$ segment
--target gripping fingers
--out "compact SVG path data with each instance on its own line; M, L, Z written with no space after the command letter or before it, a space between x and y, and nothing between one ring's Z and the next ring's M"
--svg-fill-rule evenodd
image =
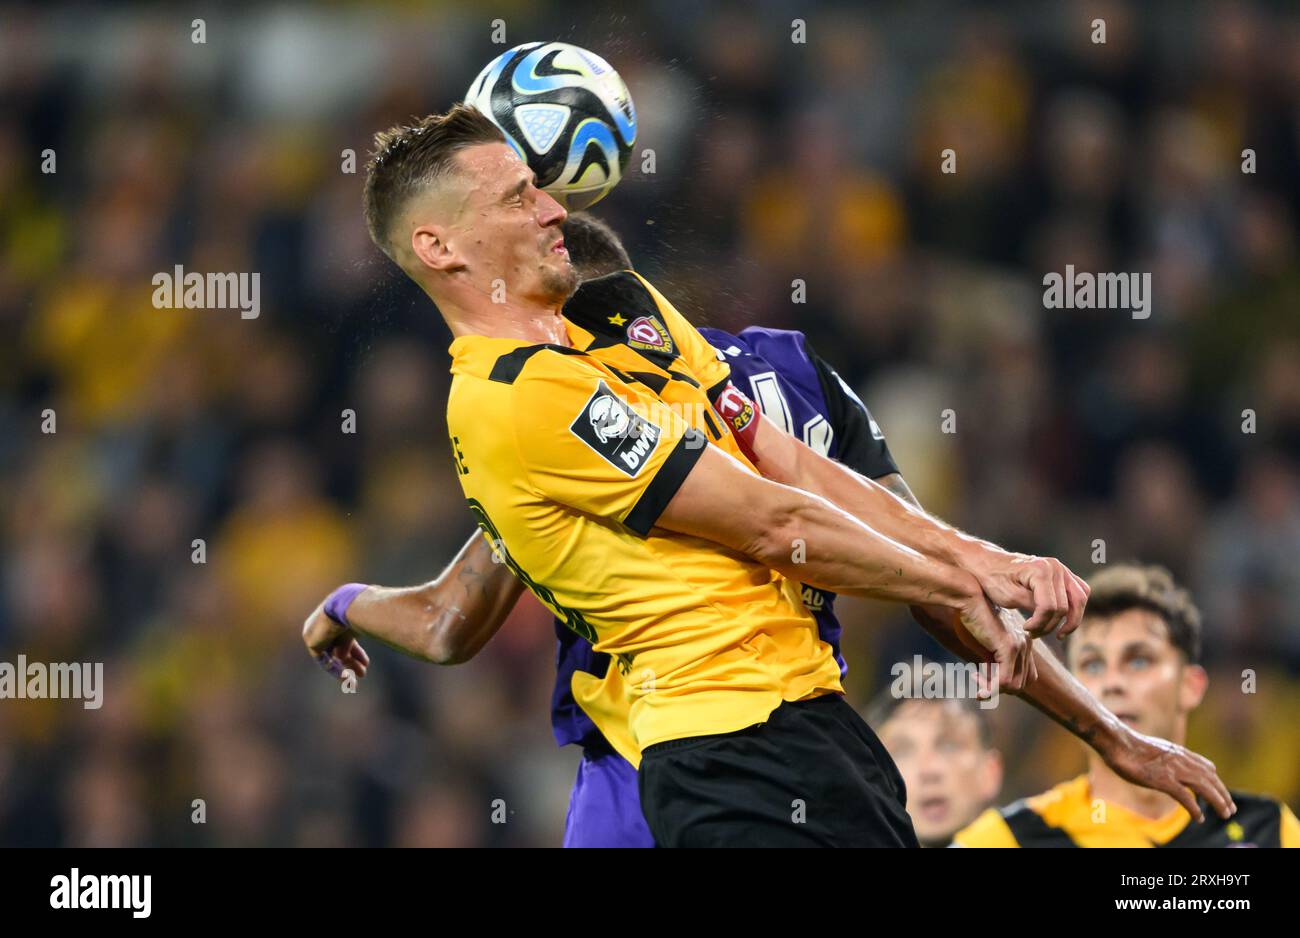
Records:
M1193 769L1194 777L1192 785L1211 805L1219 816L1224 819L1231 817L1237 810L1231 795L1218 775L1214 765L1203 757L1195 756Z
M1023 634L1014 634L1009 637L1006 660L999 676L999 681L1001 688L1010 692L1018 692L1023 690L1027 674L1028 664L1027 655L1028 643Z
M1059 584L1060 590L1059 596L1054 565L1045 560L1039 560L1029 577L1034 599L1034 611L1024 629L1032 636L1039 637L1049 634L1059 625L1068 606L1065 596L1063 582Z
M1066 568L1066 585L1069 602L1069 613L1065 623L1057 633L1059 639L1063 639L1077 629L1082 620L1090 590L1085 581Z
M342 680L344 667L341 662L328 652L318 652L315 657L317 661L325 671L337 679Z
M1195 797L1192 792L1182 780L1175 778L1170 785L1166 786L1165 791L1176 799L1188 812L1196 823L1200 823L1205 819Z

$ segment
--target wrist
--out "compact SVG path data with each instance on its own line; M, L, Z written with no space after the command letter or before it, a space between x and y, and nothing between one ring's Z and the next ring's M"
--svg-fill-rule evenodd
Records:
M1088 732L1080 734L1091 747L1101 755L1106 756L1124 747L1132 741L1135 736L1134 731L1112 714L1107 712L1088 727Z
M954 533L952 537L950 550L953 563L970 572L977 577L986 576L1012 557L1009 553L984 541Z
M347 616L348 609L359 594L368 588L368 584L356 583L348 583L335 589L324 602L323 610L328 617L337 623L345 627L352 628Z
M940 565L941 571L936 577L929 595L925 599L923 605L937 605L956 610L966 609L972 602L983 601L983 590L977 577L967 570L956 565Z

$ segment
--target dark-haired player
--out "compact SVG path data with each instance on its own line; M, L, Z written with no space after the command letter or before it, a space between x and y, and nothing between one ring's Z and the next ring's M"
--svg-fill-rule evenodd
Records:
M1080 629L1067 639L1066 651L1071 673L1132 730L1179 746L1185 741L1189 716L1203 699L1209 679L1200 662L1200 614L1187 591L1179 587L1166 569L1152 566L1114 566L1093 578L1089 605ZM1232 791L1238 812L1228 821L1208 814L1205 824L1193 824L1185 808L1163 793L1134 785L1089 751L1087 773L1000 810L990 809L954 837L955 846L977 847L1300 847L1300 823L1287 806L1272 798Z
M760 407L784 427L806 435L818 449L912 500L877 425L858 399L798 333L752 328L735 335L707 329L701 331L729 361L733 380L753 390ZM471 658L501 623L523 587L502 564L493 564L483 538L474 536L448 570L434 583L402 591L371 587L347 611L355 629L438 663L455 663ZM584 750L566 821L566 846L650 846L654 844L640 809L635 768L618 753L575 697L575 683L579 688L608 677L609 659L557 619L557 678L552 704L553 730L560 745L577 744ZM571 259L584 282L632 267L627 253L610 228L589 215L574 214L562 226ZM1114 722L1088 711L1087 700L1054 690L1055 673L1047 672L1027 692L1083 733L1094 727L1093 744L1119 762L1121 754L1142 749ZM346 664L364 674L363 652L340 623L318 608L304 631L309 648L338 671ZM805 585L801 596L843 671L833 595ZM1144 783L1159 784L1158 765L1136 757ZM922 819L917 828L927 840L928 827Z

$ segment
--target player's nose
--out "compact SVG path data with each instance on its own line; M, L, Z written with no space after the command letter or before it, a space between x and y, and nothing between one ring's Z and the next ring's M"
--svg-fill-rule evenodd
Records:
M562 224L567 218L567 211L560 203L544 190L539 190L538 201L538 222L543 227L550 227Z
M1123 700L1127 695L1127 689L1120 674L1117 669L1107 669L1100 682L1100 695L1104 701L1115 700Z

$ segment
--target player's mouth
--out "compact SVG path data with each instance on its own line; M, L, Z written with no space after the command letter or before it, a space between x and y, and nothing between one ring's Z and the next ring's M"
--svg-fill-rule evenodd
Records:
M917 811L924 820L935 823L944 821L950 812L950 799L944 796L928 796L920 799L917 806Z
M567 256L568 254L567 248L562 237L551 249L551 253L558 253Z

